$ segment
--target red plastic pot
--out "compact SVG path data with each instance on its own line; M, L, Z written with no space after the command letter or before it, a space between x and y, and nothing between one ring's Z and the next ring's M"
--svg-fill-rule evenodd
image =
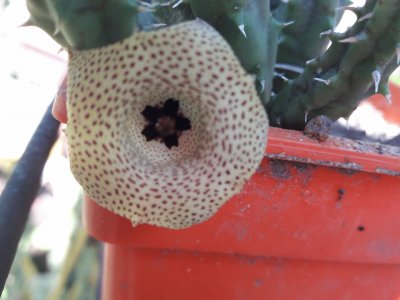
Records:
M171 230L144 225L133 228L129 221L104 209L88 198L84 201L84 221L90 234L105 243L104 273L103 280L103 300L120 299L148 300L157 299L191 300L236 299L400 299L400 149L367 144L338 138L331 138L321 144L306 137L302 133L279 129L271 129L266 155L258 170L240 194L231 199L217 214L208 221L183 230Z
M369 98L367 101L381 111L386 121L396 124L400 124L400 86L390 82L389 87L391 94L391 100L392 104L387 102L382 95L377 94Z

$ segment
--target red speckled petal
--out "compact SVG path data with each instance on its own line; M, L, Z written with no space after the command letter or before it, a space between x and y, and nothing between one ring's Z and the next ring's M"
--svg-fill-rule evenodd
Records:
M67 132L72 172L87 193L101 205L131 220L133 224L146 223L171 228L183 228L207 220L230 198L239 191L256 169L264 153L268 123L266 114L257 95L252 77L245 72L226 41L210 26L199 19L151 32L140 32L115 44L97 49L70 53L68 80L68 125ZM178 100L180 113L191 121L191 129L183 132L179 137L179 146L168 148L157 140L147 141L142 132L147 122L141 113L148 106L160 107L170 98Z

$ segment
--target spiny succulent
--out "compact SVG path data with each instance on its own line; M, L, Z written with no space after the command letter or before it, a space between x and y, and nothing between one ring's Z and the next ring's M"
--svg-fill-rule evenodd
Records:
M306 62L322 54L327 48L329 42L329 38L325 36L320 36L320 33L334 28L343 13L343 10L337 9L339 4L344 5L343 1L337 0L291 0L274 5L272 11L274 18L285 24L280 33L277 55L277 60L276 71L278 76L276 76L273 88L274 93L278 93L287 78L295 78L298 74L290 70L290 66L295 67L300 70L306 66Z
M301 74L294 79L288 81L268 105L268 111L272 125L282 127L302 130L307 121L318 115L324 115L335 121L341 117L348 117L358 105L361 100L375 93L379 93L390 99L389 91L387 85L389 76L398 65L398 56L400 41L400 0L379 1L375 0L368 0L364 6L359 8L349 7L358 17L358 21L344 33L337 33L332 30L320 33L321 37L328 37L332 43L331 47L320 55L308 62Z
M71 169L87 193L101 205L131 220L133 224L147 223L170 228L183 228L208 219L233 195L238 192L256 169L263 155L268 125L267 117L254 86L254 79L242 67L228 44L213 28L202 21L196 20L149 32L137 32L128 38L104 47L84 51L70 50L68 74L68 124L67 131Z
M213 26L229 43L241 62L242 66L251 74L255 77L255 82L257 90L261 99L266 106L268 102L271 94L276 54L278 43L279 33L283 26L273 18L270 12L270 4L268 0L259 0L255 1L243 0L187 0L190 4L192 11L195 16L204 20Z
M132 0L46 0L27 0L27 7L30 13L30 18L25 25L34 25L43 29L55 40L62 46L66 48L81 49L88 49L100 47L112 43L116 42L132 34L138 26L137 18L138 14L138 8L137 1Z

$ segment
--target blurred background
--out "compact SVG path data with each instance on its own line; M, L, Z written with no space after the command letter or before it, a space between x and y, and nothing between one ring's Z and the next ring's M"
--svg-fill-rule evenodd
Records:
M59 140L53 149L44 171L40 192L32 208L30 219L20 245L19 250L6 284L2 299L22 300L67 299L96 299L98 278L100 273L99 266L100 251L97 243L88 237L81 224L80 209L80 188L70 172L67 157L65 136L61 133ZM0 1L0 192L13 168L18 160L41 118L54 97L60 84L66 73L67 63L67 54L41 30L33 27L20 27L29 16L24 0Z
M67 155L65 136L61 133L60 138L53 150L44 171L42 187L31 211L30 220L20 245L18 253L1 299L24 300L41 299L98 299L98 281L101 271L101 247L86 234L81 223L80 203L81 193L80 188L70 173ZM0 0L0 191L24 149L47 107L54 97L60 84L66 73L67 61L67 54L41 30L31 27L20 27L29 17L23 0ZM334 134L375 142L382 142L400 146L400 93L394 95L393 104L389 105L382 96L376 96L362 104L354 113L349 120L340 120L334 124ZM342 21L336 31L342 31L356 20L352 12L346 12ZM391 76L394 83L400 84L399 69ZM354 1L356 5L363 5L363 1Z

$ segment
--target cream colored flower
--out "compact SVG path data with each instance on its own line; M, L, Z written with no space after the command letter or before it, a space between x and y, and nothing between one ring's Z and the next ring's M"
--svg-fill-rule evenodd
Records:
M101 205L131 220L134 225L144 223L171 228L183 228L209 219L230 197L239 192L258 166L264 154L268 124L266 114L257 95L252 77L245 72L228 44L213 28L202 21L196 20L149 32L139 32L124 40L102 48L84 51L70 52L68 94L68 129L69 152L72 172L88 194Z

